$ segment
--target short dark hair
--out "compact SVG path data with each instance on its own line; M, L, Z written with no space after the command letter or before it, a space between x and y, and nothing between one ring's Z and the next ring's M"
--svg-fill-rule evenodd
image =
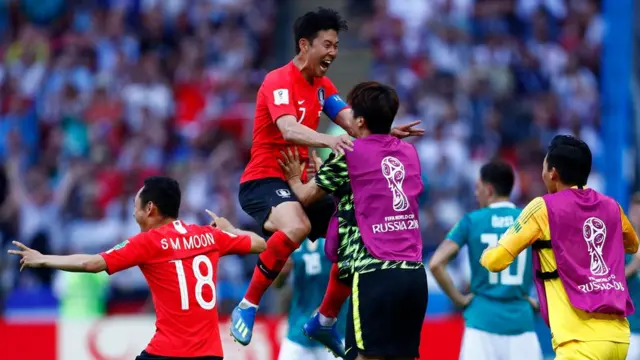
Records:
M363 117L367 127L373 134L389 134L394 120L399 108L399 101L397 93L392 87L373 81L363 82L357 85L351 90L347 96L347 101L352 109L354 118Z
M144 182L144 186L139 195L141 204L143 206L149 202L151 202L157 207L160 214L164 216L176 219L178 219L181 200L181 192L179 184L177 181L169 177L159 176L153 176L145 179Z
M590 149L584 141L569 135L557 135L552 140L548 148L546 157L547 165L547 170L555 168L559 175L561 182L566 185L582 187L586 185L592 168L592 154Z
M311 44L318 35L318 32L325 30L334 30L338 33L348 30L347 20L346 22L336 10L320 7L315 11L308 12L296 19L293 29L294 33L296 54L300 53L299 41L302 39L307 39Z
M492 185L494 188L498 196L510 196L515 182L515 178L514 171L511 165L501 160L495 160L483 165L480 170L480 179L483 183Z

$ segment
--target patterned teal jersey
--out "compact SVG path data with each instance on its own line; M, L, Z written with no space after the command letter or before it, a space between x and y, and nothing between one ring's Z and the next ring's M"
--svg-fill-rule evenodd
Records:
M424 268L424 264L420 262L396 261L383 261L372 256L365 247L355 219L355 210L354 198L350 183L346 159L343 155L337 156L332 153L319 170L315 179L317 185L326 192L333 195L339 199L337 208L339 221L338 225L339 231L338 265L340 272L340 278L347 278L355 272L364 273L381 269L389 269L394 268L409 269Z
M530 294L533 284L533 275L531 255L531 250L527 249L520 254L510 267L499 273L491 273L480 265L480 259L483 252L486 248L497 244L500 238L514 222L522 211L509 202L493 203L488 207L468 213L459 221L449 233L446 238L457 243L460 247L467 246L468 250L471 272L471 291L475 296L464 312L466 326L491 333L505 335L513 335L534 330L534 312L525 296Z
M321 347L321 344L304 336L302 329L304 325L319 307L326 291L332 264L324 254L324 239L319 239L314 243L307 240L291 255L294 265L292 273L293 279L293 295L291 301L288 318L288 329L287 338L292 341L304 347ZM346 325L346 306L343 307L339 316L337 328L343 338Z
M631 332L636 334L640 333L640 272L637 272L631 276L627 280L627 284L631 298L636 306L636 311L627 318L630 324ZM625 264L629 264L633 259L634 255L625 255Z

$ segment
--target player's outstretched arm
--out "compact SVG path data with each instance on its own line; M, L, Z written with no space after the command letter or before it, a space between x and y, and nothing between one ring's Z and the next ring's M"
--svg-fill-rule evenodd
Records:
M483 253L480 260L481 265L491 272L498 272L507 268L515 259L519 254L541 237L544 227L548 228L548 215L545 202L540 196L533 200L525 207L520 215L500 240L496 246L487 248Z
M302 205L306 206L317 201L327 194L324 190L317 185L315 178L310 180L305 185L301 180L301 175L306 164L300 161L300 158L297 146L293 151L290 147L286 152L281 151L282 159L278 159L278 162L283 170L286 179L290 187ZM313 161L318 171L321 161L314 152L313 155Z
M431 272L440 287L456 306L464 308L469 304L473 296L472 294L464 295L456 288L451 277L446 268L446 267L450 260L452 258L457 254L460 248L453 240L445 239L438 247L430 259L429 266Z
M107 265L104 259L99 255L78 254L62 256L41 254L40 252L30 248L20 242L14 241L13 244L18 247L18 250L9 250L7 253L21 256L21 271L25 268L49 268L72 272L98 273L107 269Z
M390 134L400 139L412 136L424 136L424 129L414 128L422 122L420 121L414 121L404 125L397 126L392 128ZM350 135L353 136L352 131L348 125L349 124L353 123L352 119L353 115L351 108L345 108L339 112L333 121Z
M322 148L331 148L333 152L343 154L345 150L352 150L353 143L348 135L335 136L319 133L308 127L299 123L295 117L291 115L283 115L276 120L276 124L281 132L286 141L301 145Z

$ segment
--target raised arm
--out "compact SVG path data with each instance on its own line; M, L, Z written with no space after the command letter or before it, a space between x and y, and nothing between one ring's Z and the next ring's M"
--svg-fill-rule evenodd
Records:
M348 103L343 100L339 94L337 89L333 83L327 78L325 78L325 84L327 95L323 107L323 112L336 124L346 131L350 136L355 137L353 131L349 125L353 123L353 112ZM411 136L420 136L424 135L424 129L415 129L414 126L419 125L422 121L415 121L408 124L392 128L391 135L401 139Z
M424 130L413 128L421 123L421 121L414 121L404 125L396 126L391 129L391 135L401 139L412 136L420 136L424 135ZM352 131L348 124L353 123L353 112L350 108L346 108L339 112L333 121L339 126L345 130L349 135L353 136Z

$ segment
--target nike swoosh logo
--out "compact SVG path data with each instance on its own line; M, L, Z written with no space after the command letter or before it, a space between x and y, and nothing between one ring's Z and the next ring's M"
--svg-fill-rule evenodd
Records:
M302 104L306 101L304 100L300 100L302 101L298 101L298 104Z

